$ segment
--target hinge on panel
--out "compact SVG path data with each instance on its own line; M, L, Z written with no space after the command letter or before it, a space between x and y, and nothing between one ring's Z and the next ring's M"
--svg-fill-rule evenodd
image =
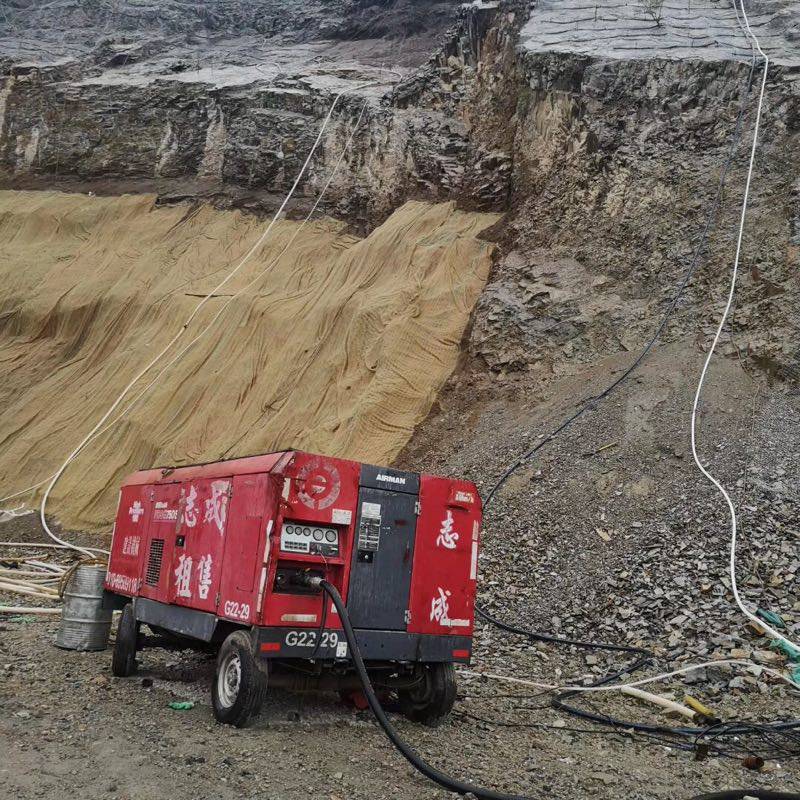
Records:
M220 593L218 590L215 597L215 607L216 609L219 605L220 597Z
M411 614L410 610L405 610L404 615L404 620L406 624L409 624L411 620Z
M421 505L420 501L416 501L415 504L415 513L418 517L421 513Z

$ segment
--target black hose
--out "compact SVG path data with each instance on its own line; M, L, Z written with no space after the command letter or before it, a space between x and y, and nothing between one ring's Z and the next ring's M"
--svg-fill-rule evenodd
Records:
M508 794L470 784L451 777L425 762L413 748L402 739L389 720L382 708L374 690L360 652L354 631L350 622L346 607L337 589L323 579L319 585L328 594L338 613L356 670L369 705L376 719L390 741L414 768L427 778L450 791L463 795L470 793L480 800L531 800L523 796Z
M388 719L376 695L361 655L345 604L336 588L323 579L319 585L330 598L338 613L354 665L369 705L377 721L390 741L414 768L430 780L448 790L462 795L471 794L480 800L531 800L524 796L507 794L460 781L431 766L408 744L404 741ZM742 800L747 796L762 800L800 800L800 794L757 790L735 790L698 796L691 800ZM574 713L617 727L617 720L566 708ZM653 729L680 735L685 735L697 732L703 733L703 729L666 729L652 725ZM632 671L648 661L651 655L645 650L637 648L626 648L647 656L621 673ZM628 729L645 731L652 726L628 723L621 723ZM601 685L615 679L619 674L604 679L595 685ZM731 729L746 733L747 727L732 725ZM774 729L791 726L797 723L775 724ZM623 646L610 645L609 649L623 649ZM681 747L676 742L671 745Z
M729 790L708 794L704 794L695 796L690 800L742 800L745 798L754 798L757 800L800 800L800 792L779 792L762 789L743 789L741 790Z
M490 489L483 499L484 513L499 490L512 475L535 454L589 410L594 408L629 378L638 368L648 355L662 334L678 303L697 268L708 241L712 223L720 208L728 175L741 139L748 97L753 84L756 67L756 55L754 50L746 85L743 91L730 147L725 160L715 196L706 218L699 241L688 267L658 327L638 356L621 375L596 396L589 399L575 412L512 463ZM501 630L525 636L531 640L592 649L634 653L652 658L652 654L643 649L554 636L522 628L502 622L476 603L475 611L478 616ZM595 716L593 720L613 725L611 718ZM630 672L647 662L638 662L624 672ZM573 708L564 704L562 710L571 713L576 713Z
M557 710L588 721L643 733L654 733L676 735L687 737L698 737L714 731L719 725L713 725L705 728L691 727L671 727L658 724L642 723L619 719L600 713L581 709L563 702L567 698L575 696L579 692L572 691L563 693L553 698L552 707ZM786 721L760 724L748 723L724 723L724 732L716 735L723 736L738 736L754 732L780 733L796 731L800 726L800 720L795 719Z
M532 640L591 649L624 652L645 656L650 660L654 658L654 654L647 649L631 646L596 642L555 636L526 629L506 623L494 617L476 605L475 610L477 615L494 626L504 631L524 636Z

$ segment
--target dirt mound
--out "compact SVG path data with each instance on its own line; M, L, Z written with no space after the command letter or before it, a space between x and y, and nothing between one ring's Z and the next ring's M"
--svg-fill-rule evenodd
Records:
M81 455L56 489L52 509L66 524L94 528L107 524L113 513L119 478L133 469L154 464L181 464L293 446L377 462L390 461L402 448L454 368L469 315L488 276L492 246L476 237L497 219L496 215L458 213L452 204L407 203L364 240L348 234L342 224L327 219L308 226L285 256L278 257L299 223L283 220L245 268L199 314L180 346L192 339L226 300L268 266L268 272L229 307L216 326L174 365L125 419L105 433ZM157 207L150 196L102 198L50 193L0 192L0 360L5 378L0 386L0 490L3 495L49 476L104 412L127 382L173 337L196 304L250 248L264 227L256 217L199 206ZM151 373L130 393L131 400L153 378Z

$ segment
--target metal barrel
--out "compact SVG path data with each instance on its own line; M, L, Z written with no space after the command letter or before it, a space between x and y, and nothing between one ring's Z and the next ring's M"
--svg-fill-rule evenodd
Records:
M69 580L64 596L64 604L60 627L55 639L56 646L66 649L81 651L94 651L103 650L107 647L113 611L103 609L103 583L107 567L99 565L87 565L78 567Z

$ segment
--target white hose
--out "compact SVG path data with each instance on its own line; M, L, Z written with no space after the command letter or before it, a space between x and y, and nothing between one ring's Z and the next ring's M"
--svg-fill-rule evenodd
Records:
M62 611L62 607L35 607L13 606L8 606L0 605L0 614L31 615L61 615Z
M93 552L109 553L104 550L93 550L69 543L55 535L47 524L45 513L47 501L54 487L63 473L84 447L100 430L108 418L134 385L160 360L185 332L202 307L233 278L264 242L294 194L320 143L337 104L341 97L354 91L378 84L381 81L373 81L341 90L334 99L311 149L289 192L266 229L233 270L216 286L201 299L175 336L167 344L128 384L97 423L72 452L52 477L43 495L40 507L40 521L45 532L57 543L66 548L72 549L91 557Z
M800 689L800 685L785 675L775 670L755 664L753 662L741 659L722 659L715 661L705 662L688 666L684 668L621 684L594 686L558 685L490 673L463 670L462 674L473 677L486 678L549 691L594 693L616 691L662 681L701 669L724 666L744 666L751 670L756 669L760 670L787 683L796 689Z
M770 60L761 47L758 39L752 31L743 2L741 9L746 29L758 52L764 60L764 66L746 183L740 219L735 256L726 305L718 326L710 349L705 360L695 394L691 416L691 445L694 461L701 472L716 488L723 497L727 505L731 522L731 533L729 567L732 592L736 603L745 616L763 629L774 638L796 649L800 647L762 619L758 617L745 606L739 592L736 575L737 517L735 507L729 494L718 479L704 466L699 457L696 445L696 436L697 412L707 372L720 338L734 300L753 173Z

